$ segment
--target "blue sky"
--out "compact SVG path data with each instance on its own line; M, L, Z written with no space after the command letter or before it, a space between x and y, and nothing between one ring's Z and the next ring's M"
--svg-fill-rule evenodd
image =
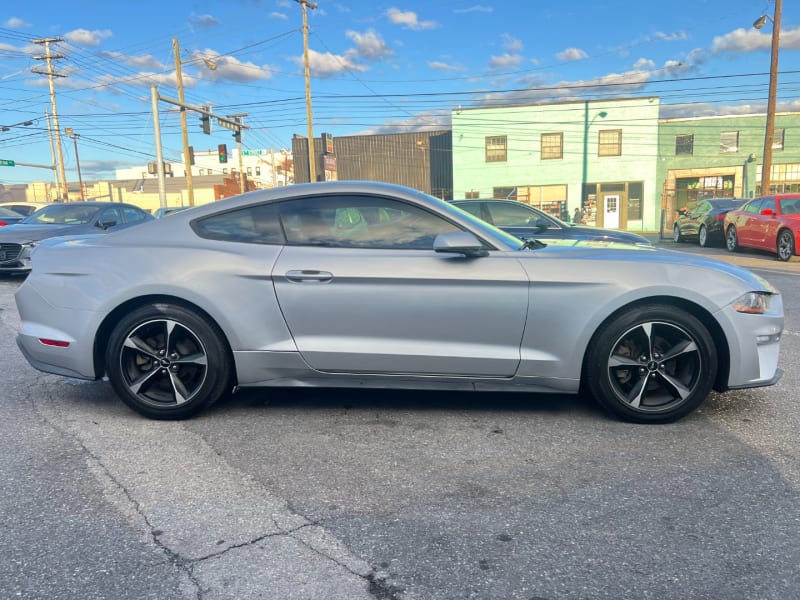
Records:
M463 0L317 0L318 8L309 11L314 133L340 135L449 127L450 111L460 106L660 95L663 117L765 112L772 23L757 32L751 25L760 14L773 15L774 3L761 0L673 0L668 3L578 0L570 2ZM118 2L47 1L7 4L0 19L0 125L10 128L0 134L0 159L51 165L51 153L44 114L51 108L47 77L30 72L32 68L47 69L43 61L32 58L45 50L31 40L61 36L52 49L66 58L54 61L54 70L69 76L55 78L60 128L71 127L79 136L79 156L84 179L113 177L113 168L144 164L154 155L150 86L157 83L160 94L176 98L173 38L178 38L187 103L212 105L216 114L246 113L245 149L290 148L292 134L306 135L306 119L301 6L295 0L161 1ZM800 110L800 2L783 4L778 110ZM179 118L169 105L160 105L165 158L178 161L181 150ZM230 131L216 127L210 137L201 133L197 116L189 115L190 144L199 151L233 142ZM0 166L0 184L53 181L49 169ZM67 178L77 180L73 142L63 137Z

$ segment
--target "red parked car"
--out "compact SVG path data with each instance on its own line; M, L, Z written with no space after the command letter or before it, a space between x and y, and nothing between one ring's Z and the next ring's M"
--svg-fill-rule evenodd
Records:
M732 253L742 247L764 250L777 254L779 260L787 261L798 252L796 241L800 235L800 194L784 194L754 198L738 209L728 212L725 217L724 226L726 246Z

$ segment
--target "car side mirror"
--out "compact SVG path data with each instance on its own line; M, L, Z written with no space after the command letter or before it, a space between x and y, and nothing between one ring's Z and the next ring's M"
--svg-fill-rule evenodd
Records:
M462 254L469 257L479 257L488 256L488 252L481 242L473 233L463 231L457 232L450 232L437 235L434 241L433 247L435 252Z
M543 218L539 218L535 223L536 232L539 233L546 231L549 227L549 223L547 220Z
M764 209L760 211L760 214L764 216L771 216L775 214L773 209Z

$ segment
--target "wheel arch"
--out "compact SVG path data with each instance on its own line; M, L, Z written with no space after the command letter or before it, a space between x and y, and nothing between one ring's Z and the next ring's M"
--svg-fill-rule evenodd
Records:
M727 385L730 367L730 353L727 339L720 325L711 313L703 307L695 303L685 299L672 296L655 296L647 298L639 299L617 309L603 320L592 335L584 351L581 372L581 388L584 388L586 378L588 355L599 337L599 333L606 324L626 311L643 306L656 305L672 307L682 309L696 318L706 327L713 341L717 352L718 364L716 377L713 388L717 391L724 391Z
M103 320L98 328L94 341L93 352L94 370L98 377L102 377L107 374L107 366L105 360L106 349L114 327L124 315L140 307L157 303L172 304L194 312L207 321L209 325L216 329L224 342L228 358L230 362L233 381L232 385L236 385L236 372L233 354L229 340L217 323L210 314L195 304L171 295L147 295L130 299L113 309Z

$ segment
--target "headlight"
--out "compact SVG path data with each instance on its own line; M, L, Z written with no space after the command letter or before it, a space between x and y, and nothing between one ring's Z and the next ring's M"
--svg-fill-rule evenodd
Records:
M771 294L766 292L748 292L740 297L732 303L732 307L738 312L752 314L764 314L769 308L769 303Z
M21 244L22 248L19 255L20 260L30 259L31 254L37 245L37 242L34 241Z

